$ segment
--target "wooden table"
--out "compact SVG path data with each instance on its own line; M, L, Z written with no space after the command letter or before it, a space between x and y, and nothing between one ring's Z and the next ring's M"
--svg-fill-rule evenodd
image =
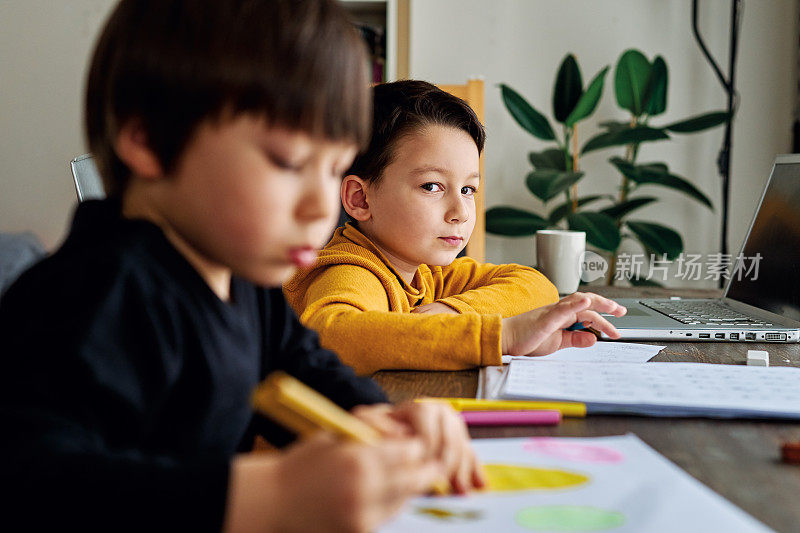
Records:
M779 531L800 531L800 467L781 463L779 446L782 441L800 439L800 423L780 421L720 420L696 418L654 418L630 416L591 416L584 419L566 419L557 427L539 427L470 428L472 438L524 437L529 436L577 436L581 437L615 435L631 432L703 483L769 526ZM684 342L653 342L667 346L652 361L693 362L745 364L747 349L768 350L771 366L800 366L800 344ZM393 402L424 396L457 397L476 397L478 370L453 372L413 371L384 371L376 373L374 377L384 388ZM720 291L696 290L634 289L604 288L591 289L610 297L679 295L685 297L705 297L718 295Z

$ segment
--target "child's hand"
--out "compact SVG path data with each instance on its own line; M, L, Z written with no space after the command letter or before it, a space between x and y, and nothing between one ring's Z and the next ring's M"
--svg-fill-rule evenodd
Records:
M361 405L357 406L351 410L352 414L376 429L385 437L396 438L411 437L414 433L413 428L406 423L399 420L392 414L395 408L392 404L385 404Z
M402 424L406 432L414 434L422 439L429 454L443 463L453 491L462 494L476 488L483 488L486 484L482 468L472 448L466 426L456 412L448 404L432 402L408 402L388 408L385 404L376 406L360 407L352 412L381 431L386 427L391 427L393 432L395 426L384 421L376 423L376 418L389 417L396 424Z
M502 320L501 346L503 354L514 355L546 355L565 347L590 347L597 341L595 335L586 331L566 331L565 329L576 322L580 322L606 334L611 338L618 338L620 335L614 326L598 313L605 313L623 317L627 310L614 301L592 293L574 293L553 304L532 310L522 314Z
M410 313L439 313L460 314L456 310L446 305L439 302L433 302L414 308Z
M408 498L426 493L433 484L444 476L443 464L430 456L426 445L419 438L385 439L374 445L349 443L322 432L276 454L260 454L237 457L232 466L225 531L340 531L371 532L396 513Z

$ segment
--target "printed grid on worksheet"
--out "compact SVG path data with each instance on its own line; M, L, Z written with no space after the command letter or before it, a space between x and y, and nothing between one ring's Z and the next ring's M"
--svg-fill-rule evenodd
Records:
M546 362L514 360L502 392L505 397L567 400L605 404L669 406L783 413L800 413L800 369L785 367L749 367L741 365L726 365L687 363L654 363L636 364L614 363Z

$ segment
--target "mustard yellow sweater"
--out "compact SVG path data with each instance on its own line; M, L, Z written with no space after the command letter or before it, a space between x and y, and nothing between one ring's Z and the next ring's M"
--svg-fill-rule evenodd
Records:
M481 264L470 258L459 258L446 267L420 265L410 286L405 282L370 240L350 224L337 229L332 239L320 253L315 265L299 272L284 285L284 293L304 325L318 332L323 346L338 353L341 359L362 375L385 369L458 370L484 365L499 365L501 354L501 319L558 301L557 289L542 274L531 268L513 264L505 265ZM438 301L455 309L459 314L411 313L412 308Z

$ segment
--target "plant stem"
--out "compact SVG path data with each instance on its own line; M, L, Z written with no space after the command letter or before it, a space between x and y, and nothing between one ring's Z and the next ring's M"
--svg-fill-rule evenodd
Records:
M611 257L610 258L608 275L606 283L607 286L612 286L614 281L614 275L616 267L617 259L617 250L611 253Z
M573 143L572 156L572 172L578 172L578 135L577 124L573 125L572 138ZM572 213L576 212L578 207L578 193L577 182L572 185Z
M629 179L623 174L619 203L626 202L629 191ZM632 144L626 145L626 152L625 159L631 163L635 159L638 146ZM635 116L631 116L630 128L635 128L637 124L637 120Z
M564 143L562 147L566 171L572 171L573 161L570 155L569 147L572 134L572 129L564 125ZM575 212L575 200L572 198L573 194L573 189L567 189L565 192L567 203L571 203L572 208L571 212Z
M608 276L606 282L606 286L612 286L614 281L614 276L617 260L618 249L611 253ZM626 201L628 196L630 184L627 176L623 174L621 183L619 203L620 204ZM638 149L638 145L634 144L630 144L626 146L625 159L632 163L636 157ZM630 127L634 129L637 125L637 118L634 114L630 121ZM621 229L622 221L617 220L617 227Z

